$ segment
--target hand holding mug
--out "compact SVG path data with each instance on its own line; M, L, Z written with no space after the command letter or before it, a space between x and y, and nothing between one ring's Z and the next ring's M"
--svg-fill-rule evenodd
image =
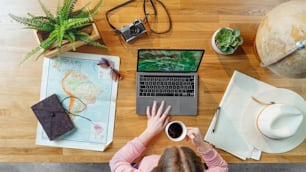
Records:
M209 151L207 150L211 149L211 145L204 141L203 139L200 131L199 128L192 127L188 127L187 130L187 139L190 139L192 144L196 147L197 147L199 151L204 152Z
M201 146L204 142L201 134L199 128L192 127L188 127L187 129L187 133L188 139L190 139L192 144L196 147L197 147Z

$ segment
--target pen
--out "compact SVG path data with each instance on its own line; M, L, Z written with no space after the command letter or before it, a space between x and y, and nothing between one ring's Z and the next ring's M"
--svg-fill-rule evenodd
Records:
M215 119L216 117L213 127L212 132L214 133L215 132L219 117L221 109L221 108L219 105L216 110L215 115L216 116Z

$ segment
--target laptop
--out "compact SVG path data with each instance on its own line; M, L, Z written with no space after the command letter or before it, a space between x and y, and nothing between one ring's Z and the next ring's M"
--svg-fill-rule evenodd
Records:
M172 106L170 113L172 115L197 115L198 103L198 76L197 72L204 54L205 50L197 49L138 49L137 71L136 76L136 113L140 115L146 114L146 106L152 106L154 99L159 103L163 100L165 100L165 109L168 105Z

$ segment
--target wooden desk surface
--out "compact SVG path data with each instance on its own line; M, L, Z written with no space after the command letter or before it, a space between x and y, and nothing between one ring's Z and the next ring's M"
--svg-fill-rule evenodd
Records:
M150 34L129 44L121 43L119 37L114 34L106 23L104 15L106 10L124 1L122 0L105 0L104 6L96 18L103 19L96 23L104 41L111 49L109 51L89 46L85 46L78 49L79 52L116 55L121 57L120 72L126 77L119 82L114 139L109 148L104 152L100 152L39 146L35 145L35 137L37 121L29 107L39 100L42 66L42 59L36 60L32 59L20 66L18 64L24 54L37 45L33 31L23 30L22 25L18 24L8 17L9 12L18 15L24 15L30 11L35 14L42 13L37 0L29 0L25 1L15 0L0 0L0 23L0 98L0 161L7 162L108 162L114 153L128 141L138 135L146 126L146 117L135 115L135 74L137 49L142 47L163 48L204 48L206 53L199 70L199 115L195 117L182 117L172 116L171 120L177 119L182 120L189 126L199 126L204 136L212 117L214 111L221 99L234 70L237 70L274 86L287 88L297 92L306 98L305 79L290 79L277 76L266 69L260 67L253 47L255 34L260 21L268 11L285 0L231 0L219 0L215 1L207 0L163 0L170 12L173 22L173 29L170 33L161 35ZM229 56L218 55L213 50L210 44L210 40L214 31L221 26L239 27L245 42L235 55ZM121 9L113 13L111 19L114 25L120 27L129 23L142 16L142 1L138 0L126 8ZM263 154L260 162L306 162L306 141L297 148L287 153L275 155L271 154ZM144 154L161 153L166 146L177 145L191 145L187 142L172 143L162 132L152 143ZM219 151L227 162L258 162L251 160L243 161L223 151ZM50 7L56 8L57 0L48 1L42 0ZM87 0L81 0L80 3L86 3Z

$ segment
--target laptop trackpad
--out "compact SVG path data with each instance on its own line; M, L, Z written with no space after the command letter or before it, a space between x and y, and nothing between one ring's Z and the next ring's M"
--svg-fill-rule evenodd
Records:
M170 115L196 115L197 113L197 102L193 102L196 100L192 99L188 100L186 98L186 101L178 100L177 98L173 97L152 97L152 99L149 99L147 96L144 100L139 97L141 99L137 99L140 101L137 101L136 110L137 114L143 115L146 114L146 107L149 106L151 107L153 103L154 100L156 100L158 104L157 103L158 108L162 100L166 100L165 101L164 111L166 109L168 105L171 105Z

